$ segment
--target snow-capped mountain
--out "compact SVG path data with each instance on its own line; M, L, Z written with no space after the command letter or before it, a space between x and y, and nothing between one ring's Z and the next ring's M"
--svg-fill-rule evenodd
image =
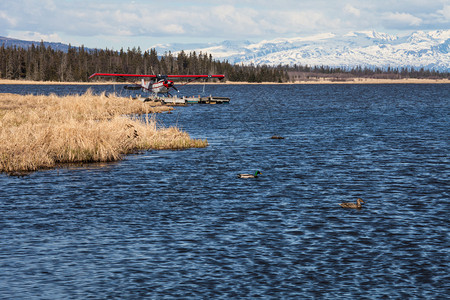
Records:
M406 36L394 36L373 31L350 32L344 35L329 33L306 37L286 38L262 41L258 43L252 43L248 41L226 41L214 44L161 44L153 46L160 55L169 50L174 54L183 49L186 53L194 51L210 54L217 60L227 60L232 63L279 65L279 64L298 65L344 67L364 66L373 67L386 67L390 66L396 68L407 67L422 68L450 72L450 30L440 30L436 31L418 31Z
M11 38L3 37L0 36L0 46L8 47L12 47L17 46L15 47L27 49L33 45L37 46L41 45L39 41L28 41ZM44 46L47 47L51 47L52 49L61 51L66 52L68 51L69 45L61 43L49 42L43 42Z

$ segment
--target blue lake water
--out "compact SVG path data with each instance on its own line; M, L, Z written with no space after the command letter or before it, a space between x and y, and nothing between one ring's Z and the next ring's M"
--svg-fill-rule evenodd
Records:
M157 115L161 125L178 125L196 138L208 139L209 148L180 151L149 151L128 156L119 162L36 172L24 177L0 176L0 299L137 299L146 298L209 299L268 298L311 299L443 299L450 294L450 183L450 85L207 85L205 93L232 98L230 104L177 107L173 113ZM87 86L38 86L0 85L0 92L31 93L83 93ZM342 202L355 202L359 196L366 202L361 210L342 209L338 204ZM257 179L238 179L236 175L260 170L263 174ZM188 95L202 93L203 86L184 86L182 91ZM93 86L94 91L111 90L110 86ZM279 140L269 139L274 135L284 136Z

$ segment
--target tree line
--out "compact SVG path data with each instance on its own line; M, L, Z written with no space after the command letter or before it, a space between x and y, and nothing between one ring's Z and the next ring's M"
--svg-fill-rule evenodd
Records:
M159 56L154 48L143 52L139 47L120 51L99 49L89 50L82 47L69 47L68 52L45 47L42 41L39 45L33 45L27 49L18 47L0 47L0 78L5 79L43 81L85 82L91 74L99 72L104 73L143 74L168 74L179 75L202 74L225 74L227 79L231 81L260 82L266 81L271 82L283 82L288 80L288 75L285 69L280 67L233 65L227 62L214 60L211 55L193 52L187 53L181 51L176 56L169 52Z
M378 67L360 66L346 68L342 67L314 66L315 67L293 65L293 66L288 68L289 77L292 81L307 80L313 80L321 78L325 78L331 81L343 81L355 78L395 79L413 78L426 79L440 79L449 78L450 74L447 72L440 72L436 70L432 70L423 68L405 67L396 68L390 67L382 68Z
M448 78L450 73L442 73L423 69L405 68L398 69L390 68L385 69L364 67L344 68L336 68L324 66L279 66L231 64L227 61L217 61L211 55L193 52L187 53L182 51L175 55L170 52L159 55L154 48L143 52L139 47L120 51L105 49L85 49L84 46L78 47L69 46L68 51L55 50L41 42L28 48L5 46L0 47L0 78L5 79L42 81L81 82L87 81L90 75L97 72L108 73L143 74L171 74L175 75L206 74L224 74L229 81L255 82L291 82L299 80L312 80L316 78L328 78L332 80L344 80L351 77L393 78Z

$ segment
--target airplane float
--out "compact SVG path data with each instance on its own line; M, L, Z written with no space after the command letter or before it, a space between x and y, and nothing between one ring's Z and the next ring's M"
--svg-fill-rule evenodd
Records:
M189 83L198 79L205 78L216 78L220 80L224 78L224 75L154 75L132 74L126 74L104 73L94 73L88 78L90 79L94 77L110 77L133 78L142 78L141 84L137 84L129 86L128 85L123 88L131 90L137 90L142 89L142 91L150 92L154 94L165 94L170 95L170 90L173 89L179 92L177 87L175 87L174 81L168 78L189 78L188 82L181 85L185 85ZM146 82L144 78L150 78L150 81Z

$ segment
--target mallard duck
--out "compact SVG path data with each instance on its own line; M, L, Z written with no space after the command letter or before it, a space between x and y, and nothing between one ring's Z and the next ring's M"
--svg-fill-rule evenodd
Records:
M238 174L237 177L240 178L257 178L259 174L263 175L262 174L260 171L256 171L255 174Z
M360 198L358 198L357 201L357 203L343 203L339 204L341 207L346 208L361 209L362 207L361 203L366 203Z

